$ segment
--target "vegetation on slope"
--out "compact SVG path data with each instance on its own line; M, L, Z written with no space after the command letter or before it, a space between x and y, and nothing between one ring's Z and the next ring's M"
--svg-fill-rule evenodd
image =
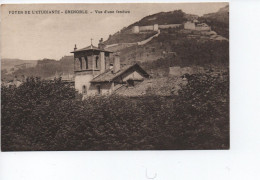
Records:
M158 13L148 16L145 17L139 21L129 26L129 27L136 26L143 26L157 24L161 25L166 24L181 24L187 20L188 19L184 16L187 15L181 10L177 10L173 11L167 12L162 12Z
M131 28L134 26L145 26L157 24L161 25L166 24L181 24L187 20L186 15L182 10L174 10L176 11L166 12L162 12L158 13L148 16L145 17L139 21L132 24L127 27L122 29L121 31L109 36L108 41L107 39L104 43L106 44L123 43L139 42L138 41L144 40L152 36L156 32L152 32L145 34L132 34Z
M140 41L142 41L152 36L158 32L148 32L144 34L130 34L132 33L127 34L117 33L112 36L109 37L107 41L105 41L105 44L110 45L110 44L125 43L136 43Z

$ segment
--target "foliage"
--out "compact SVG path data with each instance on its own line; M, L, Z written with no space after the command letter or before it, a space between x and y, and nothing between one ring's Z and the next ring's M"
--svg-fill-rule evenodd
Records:
M134 98L112 95L114 96L102 96L90 97L82 101L75 97L75 91L62 83L59 79L52 82L42 81L36 78L28 79L26 83L16 88L10 88L2 87L2 150L6 151L13 150L107 150L174 149L225 149L229 148L229 108L228 75L214 77L207 75L194 75L188 77L188 85L179 92L180 96L172 96L168 97L149 95Z
M210 26L213 31L218 32L216 33L224 37L229 38L229 23L220 22L216 20L212 19L205 18L201 18L201 22L204 22ZM228 16L227 17L228 19Z

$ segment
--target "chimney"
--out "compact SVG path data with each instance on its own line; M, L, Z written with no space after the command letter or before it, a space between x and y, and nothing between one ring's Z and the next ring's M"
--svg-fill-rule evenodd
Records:
M77 47L75 43L74 51L78 50L77 49Z
M113 67L113 73L118 73L116 72L120 71L120 58L118 54L116 54L114 58Z
M103 39L102 37L99 41L98 48L102 50L104 50L105 46L104 42L103 44Z

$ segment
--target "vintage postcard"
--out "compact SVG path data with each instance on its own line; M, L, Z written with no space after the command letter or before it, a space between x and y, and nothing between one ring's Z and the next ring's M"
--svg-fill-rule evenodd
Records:
M229 88L229 3L207 3L140 3L94 4L8 4L1 5L1 151L60 151L119 150L192 150L229 149L230 145Z

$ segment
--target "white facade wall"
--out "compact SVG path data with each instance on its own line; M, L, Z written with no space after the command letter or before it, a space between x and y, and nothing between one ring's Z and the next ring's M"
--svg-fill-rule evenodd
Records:
M159 29L159 25L158 24L154 24L153 26L153 30L156 31L160 30Z
M134 33L139 33L140 31L139 26L133 26L132 31Z
M196 26L195 28L195 23L191 22L188 22L184 23L184 29L195 30Z
M139 30L142 31L153 31L154 30L154 26L152 25L150 26L139 26Z
M91 92L90 86L90 82L93 78L93 75L91 74L80 73L76 73L75 76L75 88L79 93L83 93L84 95L83 90L83 86L87 87L86 88L86 93L84 93L88 95L94 92Z
M180 24L171 24L163 25L153 24L155 25L143 26L135 26L132 28L132 32L135 33L137 33L147 31L158 31L160 29L175 28L179 27L182 25Z
M176 28L181 26L181 24L169 24L165 25L159 25L159 29L165 29L172 28Z

